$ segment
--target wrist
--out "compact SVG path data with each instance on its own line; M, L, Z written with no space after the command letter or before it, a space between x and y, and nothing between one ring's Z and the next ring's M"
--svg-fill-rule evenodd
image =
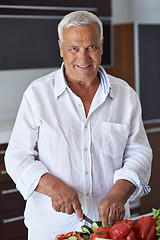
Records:
M109 192L107 196L111 198L116 199L123 203L124 204L126 203L129 198L133 193L136 189L136 186L132 183L127 180L121 179L117 181L114 185Z

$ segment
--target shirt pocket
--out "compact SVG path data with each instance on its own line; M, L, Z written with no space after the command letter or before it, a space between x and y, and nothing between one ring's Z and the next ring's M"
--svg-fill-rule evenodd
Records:
M129 134L129 125L125 124L120 124L107 122L103 122L102 125L102 152L110 157L118 158L123 156L127 142Z

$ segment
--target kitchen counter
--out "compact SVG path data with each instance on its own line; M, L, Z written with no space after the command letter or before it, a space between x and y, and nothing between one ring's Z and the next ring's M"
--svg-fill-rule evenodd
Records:
M9 140L11 135L15 120L16 119L12 119L8 120L1 120L0 123L0 144L7 143L8 143Z

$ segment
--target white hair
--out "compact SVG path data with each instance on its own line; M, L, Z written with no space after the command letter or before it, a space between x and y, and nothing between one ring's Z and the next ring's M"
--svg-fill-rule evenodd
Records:
M102 43L103 37L103 27L102 23L98 17L92 13L87 11L74 11L64 16L64 17L60 22L58 25L58 36L61 43L62 45L63 43L63 28L68 28L72 26L77 26L88 25L92 24L97 23L100 29L100 40Z

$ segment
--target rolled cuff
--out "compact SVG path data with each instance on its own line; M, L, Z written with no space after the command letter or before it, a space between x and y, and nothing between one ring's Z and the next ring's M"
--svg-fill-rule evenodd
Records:
M145 183L145 181L136 174L133 170L127 169L118 169L120 170L116 170L114 174L114 183L118 180L123 179L127 180L133 183L136 187L136 189L130 197L129 200L134 200L138 197L142 197L144 195L148 194L151 190L150 186Z
M29 197L33 192L37 186L40 180L41 176L45 174L45 173L49 173L49 171L46 167L42 162L37 160L37 161L32 162L32 164L31 164L24 169L22 173L17 182L16 186L17 188L20 192L26 201Z

